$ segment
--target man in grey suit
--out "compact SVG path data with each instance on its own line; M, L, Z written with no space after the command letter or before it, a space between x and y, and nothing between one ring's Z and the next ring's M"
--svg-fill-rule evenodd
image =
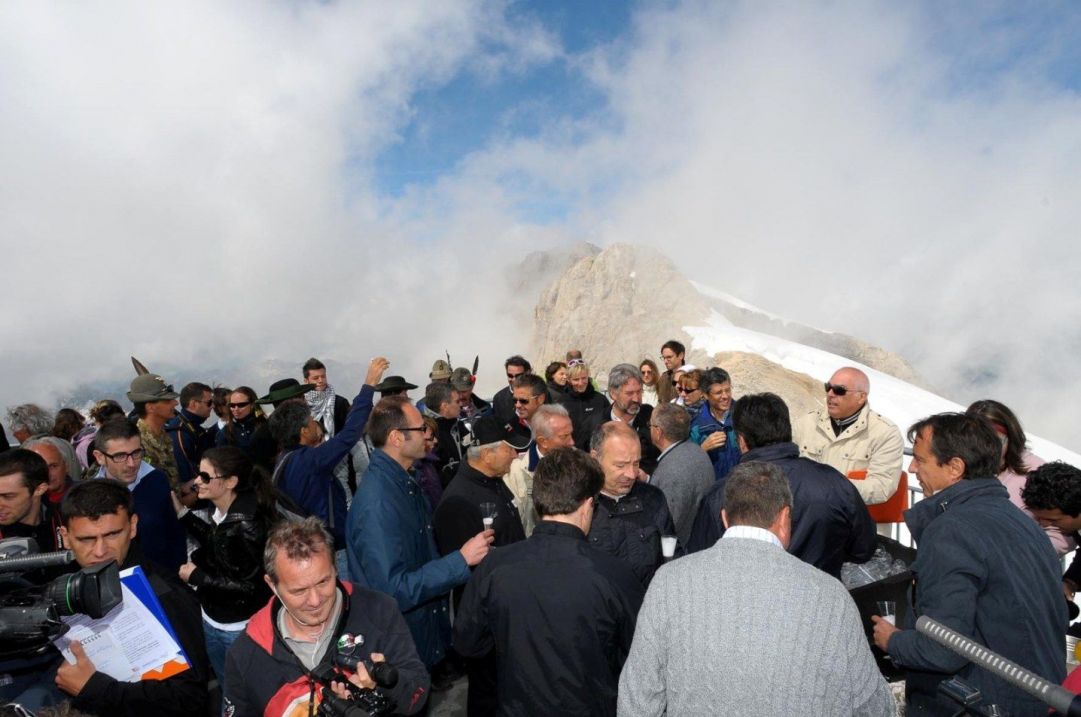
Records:
M713 548L676 560L658 570L647 592L628 659L620 676L618 703L619 717L705 715L894 715L895 702L872 657L855 603L839 581L785 552L790 537L792 496L785 474L775 465L753 461L739 464L727 477L723 518L727 530Z
M714 483L715 477L713 466L706 452L698 445L689 440L691 420L685 409L675 404L660 404L653 412L649 424L651 441L661 452L649 482L663 491L666 497L676 530L680 545L686 545L702 497Z

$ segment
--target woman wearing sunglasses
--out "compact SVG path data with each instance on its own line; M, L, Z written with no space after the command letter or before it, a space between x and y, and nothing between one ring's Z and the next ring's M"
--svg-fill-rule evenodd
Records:
M604 416L609 403L604 395L596 391L592 383L588 365L580 360L571 360L568 370L568 377L571 390L563 404L572 420L574 444L581 450L588 451L591 435L604 421Z
M270 591L264 579L263 550L268 532L275 519L275 492L265 472L254 466L249 456L237 446L210 448L203 455L195 481L198 497L213 506L209 521L174 501L181 522L200 547L192 553L191 560L179 568L179 577L196 588L201 608L208 655L219 680L224 680L225 656L228 648L244 629L250 617L269 601Z
M257 428L266 423L266 418L260 408L256 405L257 395L251 387L241 386L232 391L227 405L228 411L225 426L217 433L216 446L235 446L240 448L251 456L253 437Z
M677 389L678 395L677 401L687 410L692 419L701 411L705 401L705 395L701 389L702 377L702 371L695 368L686 371L679 376Z
M660 377L660 373L655 362L650 359L644 359L640 364L639 368L642 375L642 388L643 392L642 405L659 406L658 388Z

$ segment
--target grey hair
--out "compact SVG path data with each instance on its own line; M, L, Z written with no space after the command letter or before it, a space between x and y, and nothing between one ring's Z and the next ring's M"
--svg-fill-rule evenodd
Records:
M31 435L51 434L55 419L52 413L35 404L21 404L7 409L8 422L13 431L24 429Z
M784 507L792 507L792 493L785 473L776 465L760 461L751 461L738 464L727 476L724 491L724 509L730 525L748 525L768 529Z
M628 424L615 420L604 423L595 430L590 438L590 449L596 456L598 460L602 459L605 443L613 436L617 435L638 440L638 434Z
M677 442L687 440L690 434L691 418L687 411L680 405L669 403L662 403L656 407L652 413L652 422L658 427L665 438L670 441Z
M541 405L534 414L530 422L530 427L535 437L552 438L551 420L558 415L569 419L569 413L565 407L556 403L546 404Z
M629 379L635 379L642 383L642 375L639 369L632 364L624 363L616 365L610 370L608 380L608 391L618 391Z
M481 445L472 445L467 448L466 460L478 460L483 452L484 451L497 449L502 440L490 443Z
M331 564L334 565L333 538L320 519L313 515L300 521L281 520L270 532L267 538L263 556L265 573L275 585L279 582L276 567L276 559L279 551L283 550L288 559L298 561L310 560L313 554L325 552L329 555Z
M42 436L35 438L29 439L22 447L29 449L38 444L47 444L56 448L65 464L69 478L73 481L78 481L82 475L81 467L76 456L74 448L71 443L55 436Z

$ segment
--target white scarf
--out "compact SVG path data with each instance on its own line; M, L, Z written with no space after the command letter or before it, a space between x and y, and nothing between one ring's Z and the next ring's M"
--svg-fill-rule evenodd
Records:
M305 398L311 412L316 421L320 422L324 428L325 440L333 437L335 430L334 414L335 398L335 392L332 386L328 384L322 392L313 390L306 393Z

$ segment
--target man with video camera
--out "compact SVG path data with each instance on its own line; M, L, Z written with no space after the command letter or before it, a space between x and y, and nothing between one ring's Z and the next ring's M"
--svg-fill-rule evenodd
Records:
M223 713L228 717L250 717L293 714L298 707L309 715L317 704L322 717L382 714L414 714L424 706L430 681L395 599L337 579L332 537L318 518L310 517L302 521L281 523L269 533L264 554L266 580L274 595L270 603L252 617L245 631L228 650Z
M139 717L146 715L182 717L206 713L208 666L198 602L190 590L173 575L160 570L145 559L136 538L139 520L134 512L132 494L124 484L111 479L100 479L77 484L71 488L61 505L61 534L65 547L71 551L80 568L90 568L114 561L122 570L136 566L141 568L190 664L188 669L161 680L145 679L135 682L122 682L98 670L79 642L73 641L70 646L76 662L70 663L53 652L49 665L38 668L35 695L39 698L34 707L54 703L69 695L74 707L85 714ZM48 690L54 684L63 694Z

